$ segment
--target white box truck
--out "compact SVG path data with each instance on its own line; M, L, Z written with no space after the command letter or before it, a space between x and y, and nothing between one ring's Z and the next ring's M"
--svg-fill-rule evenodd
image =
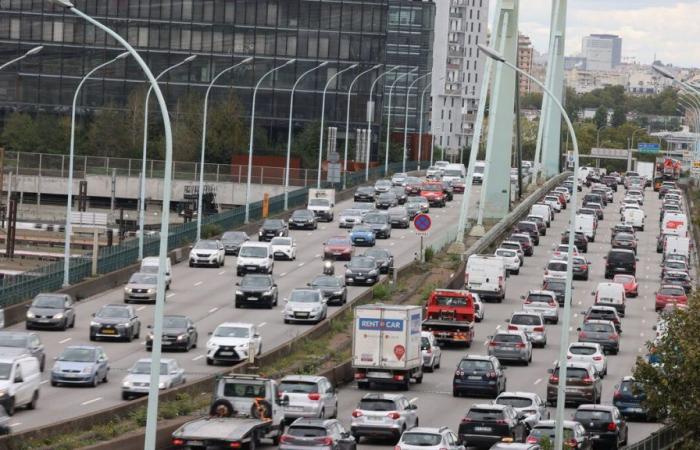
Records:
M637 173L641 176L645 178L645 186L650 186L654 178L655 174L655 163L651 162L637 162Z
M589 242L594 242L596 234L596 219L594 216L585 214L577 214L575 217L575 231L583 233L586 237Z
M661 226L661 233L685 237L688 236L688 219L686 215L682 213L673 213L669 212L669 213L664 214Z
M354 315L352 365L359 388L369 388L371 383L397 385L406 391L409 387L410 380L414 379L416 383L421 383L423 378L422 365L421 340L422 308L418 306L372 304L355 307Z
M309 189L309 197L307 205L307 209L313 212L316 217L320 220L324 220L328 222L332 222L334 217L335 189Z
M665 238L663 253L663 258L666 259L667 255L683 255L688 261L690 252L690 238L681 236L670 235Z
M471 255L468 259L465 271L465 289L479 295L481 299L495 299L498 303L502 302L505 297L506 283L506 276L507 276L505 264L501 257L492 255Z

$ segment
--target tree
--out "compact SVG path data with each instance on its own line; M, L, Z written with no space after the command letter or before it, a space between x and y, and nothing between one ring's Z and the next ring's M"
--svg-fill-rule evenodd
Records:
M603 126L607 125L608 120L608 111L605 106L601 105L597 109L595 113L593 121L598 129L602 128Z
M5 124L2 135L2 144L9 150L21 152L35 152L40 151L39 148L40 141L38 137L36 125L32 117L28 114L15 112L8 117Z
M35 151L44 153L61 154L67 153L70 145L70 116L60 116L43 113L37 115L34 121L36 129L38 145Z
M131 139L130 135L132 131L128 125L126 115L122 112L111 107L97 111L90 124L87 133L87 139L86 148L81 151L91 156L120 157L127 157L131 156Z
M207 162L225 164L231 164L231 159L233 154L239 154L247 151L249 135L249 129L244 123L241 117L241 106L235 93L231 90L224 100L224 101L211 106L208 113L207 140Z
M309 168L317 168L319 142L320 136L320 121L308 122L301 131L297 135L293 137L292 152L294 156L300 158L302 162L302 167Z
M198 161L201 147L203 99L201 95L193 93L189 93L178 100L176 108L175 119L175 123L173 133L173 160L180 161Z
M618 106L613 109L613 113L611 119L611 127L619 127L626 123L626 115L622 107Z
M700 363L700 298L697 294L688 300L688 310L677 310L673 313L664 315L665 333L653 343L646 344L659 364L652 364L639 357L633 373L636 381L640 383L646 396L645 405L653 416L660 417L667 415L678 428L692 433L696 436L700 434L700 410L698 403L700 396L700 379L697 374Z

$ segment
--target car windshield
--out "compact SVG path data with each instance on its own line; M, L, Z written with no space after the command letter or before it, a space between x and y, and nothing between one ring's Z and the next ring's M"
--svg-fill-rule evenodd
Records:
M28 337L26 335L18 334L11 334L0 334L0 347L4 347L27 348L27 341Z
M480 421L494 421L503 419L503 412L499 409L473 409L468 410L467 417L473 420Z
M531 429L530 435L538 439L547 437L553 442L555 435L555 431L554 427L546 426L541 426ZM569 428L564 428L564 440L567 440L573 437L573 430Z
M341 214L342 216L353 217L361 216L362 215L362 211L358 209L350 209L343 211Z
M369 193L373 193L374 191L372 187L367 186L365 187L359 187L357 190L358 193L369 194Z
M616 275L613 280L613 282L621 283L624 284L634 282L634 278L633 276L625 275Z
M485 166L481 165L475 165L474 169L474 173L476 173L480 174L484 172L485 168Z
M151 368L151 361L138 361L131 370L131 374L150 374L151 372L150 368ZM168 363L160 363L160 375L168 375Z
M274 219L267 219L269 220L265 220L262 226L262 228L269 229L275 229L282 228L284 224L283 221Z
M297 210L292 213L292 218L308 218L312 217L313 213L311 211L307 210Z
M686 292L682 289L684 288L666 286L659 289L659 291L658 291L660 295L675 296L684 296Z
M129 280L129 284L135 284L156 285L157 283L157 276L152 274L136 273L131 276Z
M388 216L385 214L379 213L377 214L367 214L364 220L365 223L370 224L386 224L387 222Z
M427 433L409 432L404 432L400 441L404 444L412 446L437 446L442 440L442 436L438 434Z
M290 302L303 303L318 303L320 300L317 291L313 290L293 290L290 296Z
M501 250L496 250L495 254L498 256L510 258L513 258L517 256L518 255L514 252L515 251L499 249Z
M159 266L155 265L145 265L140 268L140 272L142 273L149 274L157 274L159 269Z
M372 229L368 227L364 226L355 226L352 228L352 232L355 233L373 233Z
M225 232L222 236L222 240L227 241L237 242L241 242L247 239L248 239L248 237L246 233L242 232L237 232L233 231L235 232Z
M203 240L197 242L194 248L195 249L215 250L218 249L218 245L217 241L211 240Z
M678 261L668 261L665 265L666 268L681 269L683 270L687 268L686 267L685 263Z
M548 265L547 269L553 271L563 272L567 270L567 266L566 262L550 262Z
M427 202L428 201L421 197L412 196L414 197L408 197L407 203L410 204L414 203L418 205L423 204Z
M607 333L614 333L614 327L609 324L601 323L589 323L591 322L583 324L582 331L586 332Z
M82 348L76 347L72 348L68 347L70 348L65 349L58 359L59 361L78 362L91 362L95 361L95 349L87 348Z
M548 290L556 292L563 292L565 289L565 283L563 282L547 282L544 287Z
M542 321L539 316L537 316L530 314L515 314L510 318L510 322L514 325L542 325Z
M282 380L279 387L279 391L283 393L318 393L318 384L315 382L306 381L286 380Z
M347 239L343 238L332 238L327 241L327 245L332 246L352 246L351 242Z
M588 346L572 346L569 348L569 352L575 355L592 355L596 353L596 348Z
M468 373L471 372L488 372L493 370L493 366L491 362L487 360L461 360L458 367L461 370Z
M268 250L266 247L258 246L243 246L240 250L239 255L240 257L257 258L266 258L268 255Z
M421 190L423 191L438 192L443 190L443 188L441 185L433 183L427 183L422 185Z
M609 411L593 410L578 409L574 416L574 420L582 423L594 421L598 421L611 422L612 420L611 414Z
M188 323L187 319L185 317L181 317L165 316L163 320L164 320L163 324L163 328L186 328Z
M379 249L373 249L365 252L364 256L372 257L376 259L385 259L389 257L389 253L385 250Z
M533 403L532 399L525 397L501 396L496 400L496 404L505 405L509 405L515 408L526 408L531 407Z
M240 283L241 287L248 288L266 288L271 286L271 282L269 277L264 275L247 275L242 278Z
M395 199L395 194L391 192L386 192L388 193L383 193L379 195L378 200L381 201L391 201Z
M252 380L247 382L239 382L225 381L223 392L223 397L234 397L257 398L263 398L266 396L265 391L265 385L263 381L257 382Z
M250 334L250 330L248 327L232 326L218 326L212 336L218 337L237 338L248 338Z
M435 299L436 304L440 306L467 306L467 298L460 296L443 296L437 295Z
M509 249L518 250L520 249L520 245L517 243L509 243L505 242L501 244L501 247Z
M551 296L547 295L539 294L529 294L527 298L527 301L533 303L548 303L552 300L553 300Z
M64 306L64 297L60 296L46 295L40 295L35 298L32 306L39 308L58 309L62 309Z
M351 259L350 263L348 265L349 268L353 268L366 269L375 267L375 259L370 257L356 257Z
M567 378L580 379L587 378L589 375L588 371L584 368L574 367L567 367ZM554 376L558 377L559 373L559 367L556 367L553 374Z
M643 386L635 381L631 380L624 380L621 384L619 389L621 393L626 394L638 395L643 392Z
M522 336L518 334L508 334L502 333L504 334L496 334L491 341L501 343L519 343L523 342Z
M392 185L392 183L388 180L379 180L375 183L375 187L391 187Z
M293 425L287 429L286 434L291 436L312 438L317 437L325 437L328 433L326 429L322 427L306 426Z
M633 235L626 233L619 233L614 237L618 240L627 241L631 241L635 239Z
M361 399L358 409L368 411L392 411L397 409L394 401L390 399L365 398L367 399Z
M429 338L428 338L424 336L422 337L421 338L421 350L426 350L431 348Z
M104 307L98 312L97 316L104 318L129 318L129 312L127 308L119 307Z
M312 286L319 287L340 287L341 283L340 279L332 276L320 276L313 280Z
M318 198L316 199L310 199L308 205L311 206L329 206L330 204L330 200L328 199L322 199Z
M12 364L10 363L0 363L0 380L9 380L11 373L12 368Z
M291 246L292 242L291 238L283 237L276 237L271 240L271 245L286 246Z

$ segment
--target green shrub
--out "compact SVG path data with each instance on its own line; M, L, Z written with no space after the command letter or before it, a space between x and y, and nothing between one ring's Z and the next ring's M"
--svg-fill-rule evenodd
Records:
M202 227L202 238L206 239L219 235L223 233L223 228L217 224L207 224Z
M142 427L146 425L147 417L147 412L146 408L139 408L131 413L129 416L131 420L137 424L138 426Z
M425 262L429 262L434 258L435 254L435 253L432 247L426 247L424 251L424 256Z
M391 292L391 289L385 284L378 284L373 287L373 300L384 300L388 298Z

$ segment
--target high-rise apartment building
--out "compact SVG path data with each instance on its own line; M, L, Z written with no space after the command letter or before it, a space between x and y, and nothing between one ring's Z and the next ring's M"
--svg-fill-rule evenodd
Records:
M529 37L519 33L517 60L517 66L527 73L532 75L534 49L531 41ZM534 84L528 77L521 76L519 79L519 91L521 95L532 92L532 85Z
M435 35L435 42L433 46L432 98L432 117L431 128L435 138L433 144L447 149L453 154L466 145L470 145L481 88L483 67L485 58L478 50L477 44L487 42L488 14L488 0L441 0L436 4Z
M582 39L582 55L586 60L586 70L599 71L609 71L621 64L621 56L622 40L618 35L600 34L592 34Z

